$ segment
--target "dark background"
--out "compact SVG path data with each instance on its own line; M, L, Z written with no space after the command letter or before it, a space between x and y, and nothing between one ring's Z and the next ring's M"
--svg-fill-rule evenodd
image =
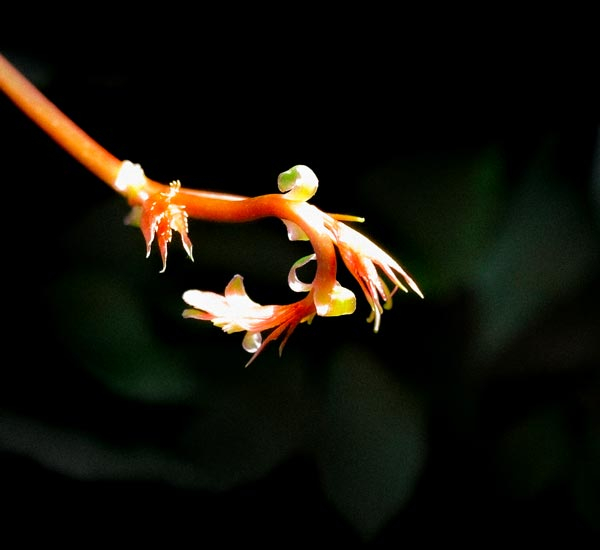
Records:
M90 537L213 541L400 544L407 541L528 539L537 542L598 535L600 511L599 305L600 124L591 68L552 33L520 50L504 36L489 37L484 24L476 37L438 28L409 33L410 21L371 29L375 39L354 28L335 34L291 21L265 35L261 29L218 27L223 31L210 39L211 21L203 21L193 39L182 43L177 34L142 32L123 40L123 27L92 47L80 40L4 44L1 49L55 104L116 157L140 163L149 177L166 182L177 178L187 187L254 195L276 192L277 174L296 164L307 164L319 176L320 188L311 202L323 210L365 216L361 230L397 258L416 280L426 297L398 294L377 335L365 321L369 311L357 285L340 265L339 281L357 293L358 311L349 317L316 320L295 330L280 359L273 344L246 370L240 335L181 318L183 292L191 287L220 292L235 273L243 274L249 296L261 303L286 303L297 299L286 286L287 270L308 250L305 243L288 242L282 222L270 220L236 226L190 220L195 262L188 261L176 235L164 274L156 247L147 260L141 231L122 223L129 210L123 199L72 159L4 97L0 98L4 207L4 357L0 387L0 469L6 525L65 536L78 526Z

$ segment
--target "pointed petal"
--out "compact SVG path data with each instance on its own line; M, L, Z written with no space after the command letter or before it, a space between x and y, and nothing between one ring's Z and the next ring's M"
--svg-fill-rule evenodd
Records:
M193 249L192 243L186 231L185 233L181 232L181 236L182 244L189 258L193 261L194 261L193 255L192 252L192 247Z
M225 289L225 293L224 294L227 301L231 307L240 309L240 310L256 308L261 308L264 307L250 299L246 292L242 275L236 274L228 284Z
M187 213L183 207L172 205L169 206L168 213L170 220L170 227L174 230L180 233L183 246L190 259L193 261L192 250L192 244L188 234L188 224Z
M148 207L144 205L140 219L140 228L146 243L146 257L150 256L151 249L151 245L154 239L156 228L158 221L152 214L152 207Z
M213 316L205 312L195 309L188 308L190 309L185 309L182 313L182 317L188 319L193 319L205 321L210 321Z

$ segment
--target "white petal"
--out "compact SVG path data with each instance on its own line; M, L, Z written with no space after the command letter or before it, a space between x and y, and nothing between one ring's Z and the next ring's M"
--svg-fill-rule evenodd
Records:
M303 282L299 280L296 274L297 269L307 264L308 262L316 259L316 254L311 254L300 259L294 263L288 275L288 283L291 289L296 292L308 292L311 288L313 284L308 284Z
M183 293L182 299L189 305L197 309L207 312L216 314L217 312L222 311L227 307L226 299L221 295L217 294L213 292L196 290L188 290Z

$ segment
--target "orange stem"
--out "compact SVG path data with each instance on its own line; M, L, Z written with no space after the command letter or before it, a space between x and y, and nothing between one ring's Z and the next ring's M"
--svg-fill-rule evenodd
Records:
M67 117L51 102L7 60L4 56L0 53L0 87L13 102L30 118L61 146L82 164L103 181L112 186L121 166L121 161L115 157L100 145Z
M0 52L0 89L33 121L72 156L115 191L126 197L131 205L141 204L149 195L168 191L168 186L144 177L143 186L136 192L115 185L124 161L117 158L99 144L80 128L46 97L10 62ZM317 272L315 276L315 292L326 294L331 291L335 282L336 258L334 246L321 223L317 223L326 215L310 205L287 199L281 194L265 195L253 198L236 195L189 189L181 187L173 201L183 206L190 217L212 221L233 222L245 222L271 216L293 221L303 229L312 243L317 259Z

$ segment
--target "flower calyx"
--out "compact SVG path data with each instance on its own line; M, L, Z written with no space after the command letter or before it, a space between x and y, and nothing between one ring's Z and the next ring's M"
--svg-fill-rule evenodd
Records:
M168 191L159 192L149 196L141 205L142 210L139 223L146 242L146 257L150 256L152 241L156 238L161 256L163 265L161 272L166 271L167 247L171 240L173 230L180 233L183 246L190 259L193 261L192 250L192 244L188 234L188 218L185 206L173 203L181 185L178 180L170 183Z

